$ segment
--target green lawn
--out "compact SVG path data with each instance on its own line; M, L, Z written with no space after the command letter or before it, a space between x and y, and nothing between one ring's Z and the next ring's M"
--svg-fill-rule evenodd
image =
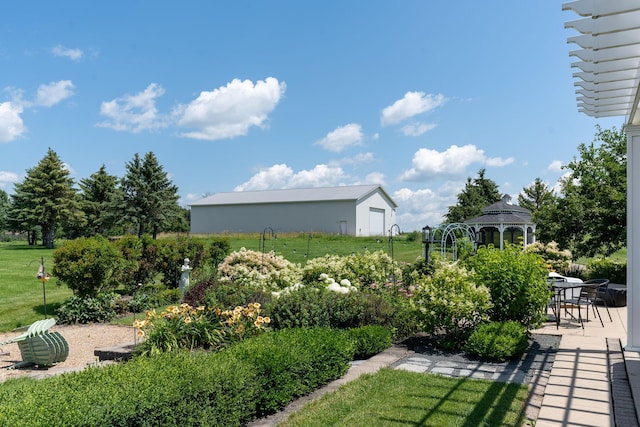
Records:
M431 426L436 427L521 426L525 421L525 407L528 394L527 385L522 385L462 378L448 378L436 375L407 372L398 370L383 369L376 374L364 375L358 379L344 385L336 391L310 403L289 417L280 427L321 427L328 426L341 427L380 427Z
M47 282L43 289L43 285L36 277L41 260L44 259L45 271L51 272L52 266L52 250L37 246L30 246L25 242L0 243L0 331L6 331L30 324L45 317L45 307L44 302L46 298L47 317L51 317L59 305L73 294L66 286L57 287L55 278Z

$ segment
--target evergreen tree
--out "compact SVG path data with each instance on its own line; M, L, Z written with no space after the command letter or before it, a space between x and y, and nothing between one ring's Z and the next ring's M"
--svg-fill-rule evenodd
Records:
M166 173L152 152L148 152L142 161L137 152L132 160L126 164L126 174L121 183L121 194L124 210L123 218L136 226L138 237L150 232L155 240L157 233L170 226L175 217L181 214L177 203L178 199L177 189L168 178Z
M42 244L48 248L53 248L56 229L63 222L75 222L84 220L80 210L76 191L73 186L74 182L66 168L56 153L50 147L44 158L33 168L29 169L23 182L15 184L15 193L12 197L11 221L19 230L30 234L29 239L30 243L35 244L35 234L39 228L42 233Z
M481 215L483 208L501 200L501 196L498 190L497 184L493 181L485 177L485 170L483 167L478 173L478 177L472 180L469 176L462 192L457 197L457 204L453 206L449 206L448 212L445 216L447 223L453 223L462 222L475 217Z
M6 230L8 223L8 218L10 203L8 194L4 190L0 189L0 231Z
M105 165L102 165L100 169L88 178L80 180L79 184L81 191L81 207L86 217L87 222L83 234L90 236L98 234L105 236L111 235L118 215L112 208L117 196L117 191L118 177L107 174Z
M558 199L552 190L540 178L536 178L534 182L528 187L523 188L522 193L518 195L518 205L532 211L532 220L536 225L536 237L538 241L547 242L556 241L557 237L557 227L554 218L556 213L555 210L558 204Z

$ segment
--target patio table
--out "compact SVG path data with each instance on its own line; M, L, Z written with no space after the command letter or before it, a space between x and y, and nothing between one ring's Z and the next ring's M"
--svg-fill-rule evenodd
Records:
M585 285L580 279L574 280L577 278L571 278L572 281L551 281L551 287L554 293L552 304L552 309L554 312L557 330L559 328L560 320L560 312L563 302L567 300L567 291L571 291L571 297L573 297L573 290L580 289ZM568 312L565 306L565 312L568 313ZM570 315L575 318L571 313Z

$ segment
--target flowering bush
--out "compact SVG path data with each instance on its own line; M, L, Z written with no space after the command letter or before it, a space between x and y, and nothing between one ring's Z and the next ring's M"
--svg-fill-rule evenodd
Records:
M476 286L473 273L467 270L458 264L445 261L437 261L435 270L431 276L415 277L416 288L414 297L410 299L419 325L423 331L432 334L443 334L445 343L462 343L467 335L478 325L489 318L489 311L492 306L489 290L484 286Z
M145 319L135 321L133 325L137 330L138 337L144 340L137 350L137 354L149 355L178 350L193 350L197 348L216 350L227 344L261 333L270 322L269 317L260 316L260 303L251 303L244 307L239 306L232 310L224 310L209 308L203 306L193 307L188 304L184 303L179 306L170 306L159 314L154 310L147 311Z
M569 250L560 250L556 242L550 242L546 244L540 242L536 242L527 246L525 250L528 252L535 253L539 255L545 260L546 266L549 271L553 271L563 275L567 273L573 256Z
M371 284L378 283L386 283L395 271L396 278L401 278L402 274L401 270L392 261L389 255L382 251L371 252L365 251L366 252L345 256L328 255L310 260L305 265L302 272L302 280L304 284L311 284L316 283L319 279L321 274L325 274L333 278L337 281L348 280L353 287L360 289Z
M241 250L230 253L218 267L218 280L222 283L232 283L239 286L246 286L258 288L267 291L276 291L301 282L302 278L302 273L299 265L292 263L280 256L276 256L273 252L265 253L249 250L242 248Z
M352 291L358 291L355 287L351 285L351 282L347 279L342 279L339 284L335 282L335 280L327 275L323 273L320 277L321 282L326 285L326 289L330 291L344 294L348 293Z

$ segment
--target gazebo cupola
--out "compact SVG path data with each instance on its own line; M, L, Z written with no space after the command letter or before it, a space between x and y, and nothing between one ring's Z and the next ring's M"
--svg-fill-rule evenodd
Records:
M510 203L512 198L508 195L504 195L500 201L482 209L482 215L464 222L474 228L475 233L480 233L481 239L481 244L491 244L502 249L505 241L509 243L523 243L525 246L535 242L535 233L536 225L532 222L531 213L528 209Z

